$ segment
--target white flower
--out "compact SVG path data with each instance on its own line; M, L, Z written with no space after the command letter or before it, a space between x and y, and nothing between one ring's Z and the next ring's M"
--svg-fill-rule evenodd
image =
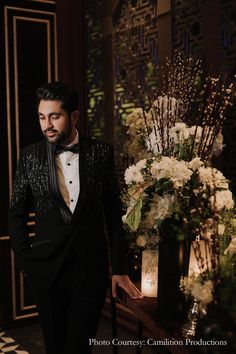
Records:
M172 208L175 201L175 197L168 194L164 194L166 195L162 196L155 195L150 205L150 209L146 215L145 223L146 227L151 228L155 228L156 221L159 220L163 220L166 218L170 217L172 213Z
M186 295L188 295L190 294L193 287L197 280L196 276L197 275L193 274L192 275L188 277L187 276L183 277L183 275L180 280L180 288L182 292Z
M212 183L213 176L213 172L211 168L207 167L203 167L199 168L199 175L200 181L204 186L207 185L211 185Z
M199 170L199 176L200 180L204 187L208 186L212 189L228 189L228 183L226 179L222 173L216 169L215 168L207 167L200 167Z
M177 116L179 111L180 101L181 100L177 100L175 97L171 97L166 95L164 96L158 96L156 100L153 102L153 106L154 112L164 119L165 120L171 119L169 118L172 116Z
M153 177L157 179L158 180L162 178L170 178L171 176L171 168L172 162L171 158L167 157L162 157L162 159L158 162L159 161L154 161L151 166L150 171Z
M202 128L203 127L199 126L193 125L195 126L191 126L190 129L190 135L194 137L195 135L194 141L195 139L196 144L197 142L198 144L201 139L202 135Z
M146 145L148 150L152 152L154 155L161 154L162 154L163 150L162 141L159 130L158 131L157 126L154 130L154 127L151 132L145 140ZM166 129L164 129L163 134L165 138L164 139L166 142L167 140L167 136Z
M195 171L199 169L201 166L202 168L203 163L200 158L201 157L196 157L193 159L189 162L188 161L188 166L191 170Z
M143 116L143 112L142 108L135 108L131 113L127 115L126 120L126 125L129 126L132 124L135 124L139 118Z
M228 209L232 209L234 206L234 202L232 196L232 192L229 190L224 190L222 191L216 191L214 195L210 197L210 201L212 210L215 211L213 210L219 211L225 208Z
M137 246L142 247L144 247L146 245L147 241L146 237L143 235L139 235L137 238L136 242Z
M185 123L177 123L172 127L170 128L169 133L171 140L172 138L175 143L182 143L189 138L189 129L186 125Z
M146 163L146 159L139 161L136 165L132 165L128 168L126 169L125 174L125 182L127 185L133 183L131 182L139 183L143 183L144 181L143 176L141 172L142 169L145 168Z
M159 199L157 203L156 215L156 219L163 220L171 216L172 212L172 207L175 200L175 199L173 195L166 194L162 197L159 197Z
M208 304L213 301L213 283L210 279L203 284L197 283L194 284L191 292L192 296L198 300L203 304Z
M194 172L187 167L187 163L184 161L179 161L175 160L175 163L173 160L172 169L172 175L171 180L173 181L174 185L175 188L179 188L184 186L190 179L193 173Z
M129 127L128 132L131 136L135 136L140 130L145 129L145 124L144 113L142 108L135 108L126 118L126 126L128 126Z
M190 180L191 176L194 173L187 167L187 163L184 161L178 161L177 159L173 158L166 157L162 157L162 158L159 162L155 161L152 163L150 171L153 177L159 180L163 178L169 179L173 182L174 186L174 188L178 188L184 186L185 183Z
M143 159L141 160L136 163L136 166L139 170L140 168L140 171L146 167L146 164L147 160L145 159Z

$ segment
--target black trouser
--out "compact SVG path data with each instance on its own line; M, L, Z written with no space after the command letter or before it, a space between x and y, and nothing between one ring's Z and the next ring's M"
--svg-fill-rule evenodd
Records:
M64 267L61 275L51 290L42 298L38 304L38 308L43 332L45 345L47 354L84 354L91 353L91 347L89 344L89 338L95 338L98 323L102 307L104 302L106 290L105 286L98 290L98 289L92 291L87 283L89 281L84 274L80 274L79 264L74 254Z

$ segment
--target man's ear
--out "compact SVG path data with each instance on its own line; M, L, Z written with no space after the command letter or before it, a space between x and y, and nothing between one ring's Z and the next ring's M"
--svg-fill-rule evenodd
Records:
M71 122L74 127L77 126L79 118L79 111L75 111L71 113Z

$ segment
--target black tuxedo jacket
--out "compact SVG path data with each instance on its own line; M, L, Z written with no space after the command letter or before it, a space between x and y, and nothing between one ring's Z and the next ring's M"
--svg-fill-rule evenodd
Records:
M79 161L80 193L74 213L72 214L61 195L58 188L53 145L44 140L23 149L20 156L17 167L9 216L9 226L12 245L19 268L24 270L28 276L32 287L35 293L42 292L49 288L59 276L65 262L70 256L71 248L76 251L79 264L78 272L83 272L89 280L90 285L96 289L102 286L108 281L108 255L106 234L108 234L111 248L112 274L126 274L126 245L124 232L121 219L122 211L118 185L115 176L113 150L109 145L87 138L80 136L79 143ZM28 207L32 199L34 204L36 223L35 227L36 237L29 239L27 229Z

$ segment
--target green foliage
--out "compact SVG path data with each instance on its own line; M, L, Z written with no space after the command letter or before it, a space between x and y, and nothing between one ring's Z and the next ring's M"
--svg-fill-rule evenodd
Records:
M133 208L128 215L126 221L127 225L132 229L130 230L136 231L138 228L141 218L142 200L141 198L137 200Z

